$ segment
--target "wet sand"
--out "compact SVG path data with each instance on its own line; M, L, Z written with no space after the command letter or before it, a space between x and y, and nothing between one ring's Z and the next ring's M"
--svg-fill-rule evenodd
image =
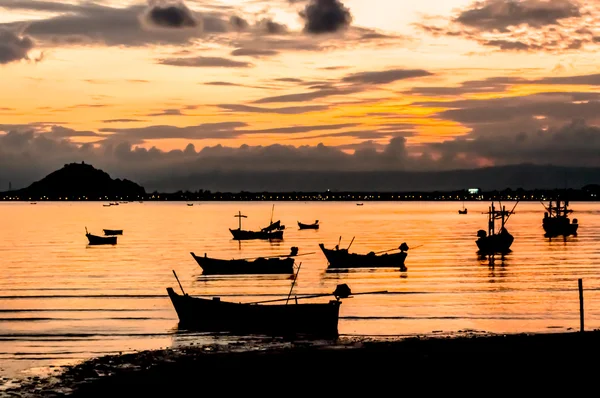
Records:
M557 393L562 390L570 396L579 391L597 391L598 385L600 330L582 333L496 335L437 338L411 338L395 341L380 342L361 340L324 344L283 342L272 348L229 346L209 346L149 351L96 358L66 369L61 375L31 382L27 385L5 391L6 396L27 397L98 397L203 396L216 394L254 396L274 395L283 396L322 396L330 394L367 395L424 395L433 390L448 392L479 392L484 396L495 395L500 391L518 394L525 391Z

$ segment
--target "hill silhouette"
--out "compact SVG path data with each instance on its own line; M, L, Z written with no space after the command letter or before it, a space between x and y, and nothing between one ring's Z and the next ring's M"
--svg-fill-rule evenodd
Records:
M66 164L60 169L51 173L42 179L33 183L28 187L2 194L14 196L26 197L38 199L45 197L51 200L68 198L74 200L78 198L92 200L109 199L132 198L145 195L145 189L136 183L126 179L112 179L109 174L83 162Z

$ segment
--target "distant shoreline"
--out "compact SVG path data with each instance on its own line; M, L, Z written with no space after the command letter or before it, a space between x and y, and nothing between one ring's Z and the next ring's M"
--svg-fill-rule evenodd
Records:
M19 201L26 202L49 201L67 201L122 202L157 201L207 202L216 201L280 201L284 202L297 201L371 202L376 201L486 201L498 200L505 201L543 201L554 200L558 197L572 201L600 201L600 191L596 189L584 189L524 190L480 191L476 193L469 193L465 190L444 192L439 191L427 192L237 192L220 192L200 191L196 192L152 193L141 195L114 194L110 195L80 195L76 194L64 195L47 194L43 195L33 195L23 194L17 191L0 193L0 201Z

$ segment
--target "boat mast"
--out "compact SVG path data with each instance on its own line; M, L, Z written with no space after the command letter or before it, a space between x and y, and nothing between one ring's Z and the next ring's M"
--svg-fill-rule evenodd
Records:
M242 227L241 220L243 218L247 218L247 216L246 215L242 215L240 210L239 212L238 210L238 215L233 216L239 218L239 229L241 232L241 225Z
M491 205L488 209L489 209L488 215L489 213L488 222L488 236L494 235L495 233L495 211L493 201Z

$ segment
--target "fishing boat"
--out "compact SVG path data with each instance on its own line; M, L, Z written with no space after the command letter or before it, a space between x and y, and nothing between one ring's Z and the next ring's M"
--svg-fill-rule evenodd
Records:
M238 229L229 229L232 235L234 240L252 240L256 239L277 240L282 240L285 226L281 225L280 221L273 222L271 217L271 221L268 227L263 228L259 231L245 230L242 229L242 224L241 222L242 218L247 218L247 216L240 213L242 212L238 212L238 215L234 216L239 218L239 224Z
M88 238L89 244L90 245L116 245L117 243L117 237L115 236L100 236L94 235L89 233L86 226L86 237Z
M463 201L463 207L461 211L459 208L458 213L459 214L467 214L467 208L465 208L464 203Z
M119 235L123 235L123 230L117 230L107 229L103 229L103 231L104 235L108 236Z
M558 197L556 200L556 206L553 206L553 202L551 199L548 206L543 205L546 209L543 220L542 225L545 232L545 237L550 238L561 236L565 237L570 236L577 236L577 232L579 224L577 219L570 220L568 215L574 211L568 208L569 202L566 200L562 202Z
M195 297L186 294L173 270L183 294L178 294L170 286L166 289L173 306L178 316L180 329L197 331L214 332L224 332L241 335L298 336L306 336L322 338L338 338L338 329L339 311L342 299L349 298L353 294L347 284L339 284L332 293L291 297L295 279L286 298L248 303L225 301L216 296L211 299ZM334 299L324 303L298 303L302 299L325 297L333 294ZM372 292L362 294L385 293L383 292Z
M203 275L224 275L247 274L294 274L294 258L298 252L298 247L292 247L291 251L288 255L280 256L259 257L252 259L231 259L231 260L211 258L206 255L202 256L198 256L193 252L189 252L203 270Z
M347 249L339 249L339 243L332 249L327 249L322 242L319 245L328 262L328 269L364 268L399 268L402 272L406 271L405 260L407 256L408 246L406 243L402 243L398 248L376 252L370 252L366 254L349 253L349 249L355 239L353 238ZM395 253L388 252L399 250Z
M483 213L488 215L488 230L478 230L476 243L479 249L479 254L488 255L499 253L500 254L505 254L511 252L510 248L515 238L508 231L505 226L506 223L511 214L513 214L518 201L517 202L511 211L507 211L505 206L501 206L501 210L497 210L492 202L487 213ZM495 221L500 219L500 228L496 232Z
M308 224L302 223L298 221L297 224L298 222L299 229L319 229L319 220L314 220L316 221L312 224Z

